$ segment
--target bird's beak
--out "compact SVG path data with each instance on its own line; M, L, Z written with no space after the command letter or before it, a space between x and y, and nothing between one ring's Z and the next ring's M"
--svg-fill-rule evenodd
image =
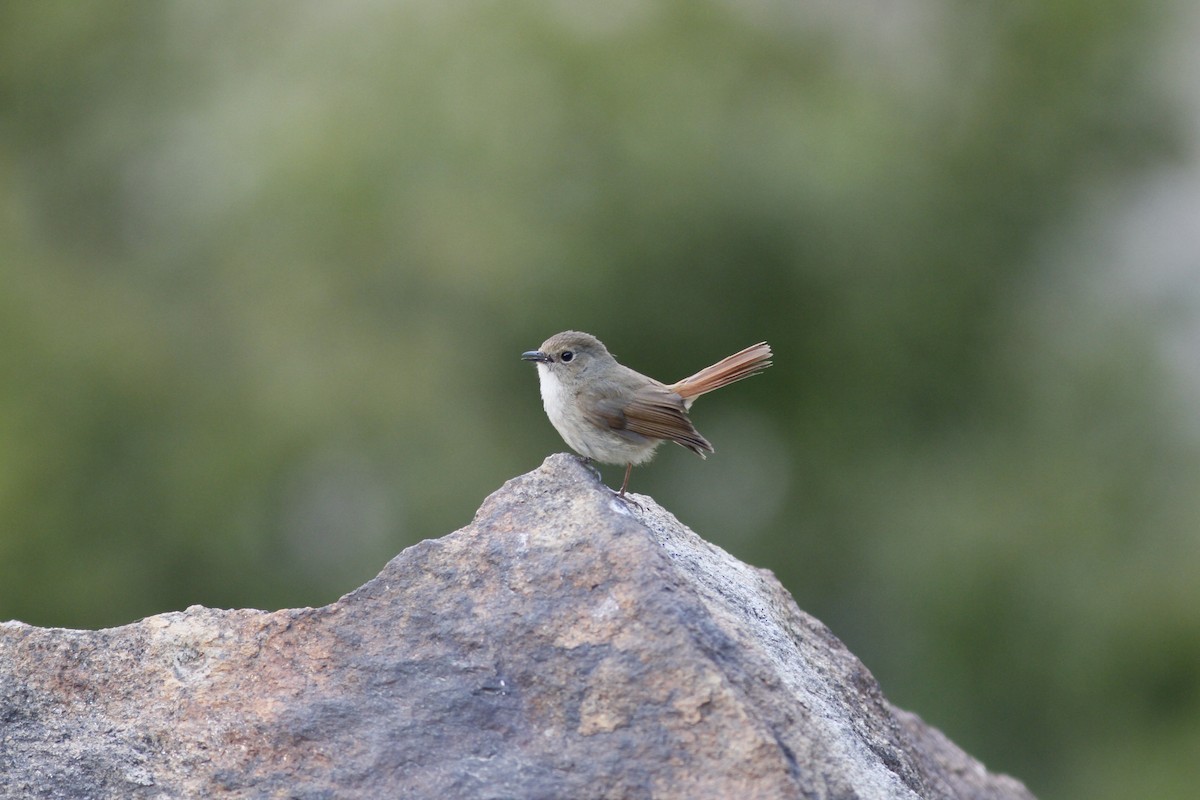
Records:
M551 356L541 351L527 351L522 354L521 359L527 361L542 363L551 363Z

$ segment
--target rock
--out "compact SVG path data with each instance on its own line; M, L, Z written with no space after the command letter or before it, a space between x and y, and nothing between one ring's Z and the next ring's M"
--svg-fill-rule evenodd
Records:
M823 624L802 612L769 572L745 565L697 536L646 496L627 506L572 456L558 455L491 495L467 528L405 549L373 580L327 607L268 611L194 608L103 631L41 629L14 622L0 624L0 797L7 798L656 798L972 798L1002 800L1033 797L1017 780L988 773L937 731L887 703L870 673Z

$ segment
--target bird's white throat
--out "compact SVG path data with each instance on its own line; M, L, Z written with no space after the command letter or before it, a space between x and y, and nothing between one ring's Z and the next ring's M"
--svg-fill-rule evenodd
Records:
M566 394L560 381L551 371L549 365L540 362L537 366L539 378L540 393L542 398L545 411L556 428L561 430L561 426L567 405L570 401Z

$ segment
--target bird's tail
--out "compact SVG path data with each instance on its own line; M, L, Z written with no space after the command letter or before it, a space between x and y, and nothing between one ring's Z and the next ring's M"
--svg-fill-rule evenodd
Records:
M696 397L761 372L771 365L772 351L767 343L761 342L732 355L668 387L683 398L689 407Z

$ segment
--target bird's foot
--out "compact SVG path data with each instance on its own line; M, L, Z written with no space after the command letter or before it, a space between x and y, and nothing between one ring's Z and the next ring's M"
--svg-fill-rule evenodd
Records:
M619 500L631 507L640 511L644 511L645 507L640 503L630 494L619 492L614 492L615 499Z
M579 457L580 463L589 469L597 480L602 482L602 475L598 467L596 466L594 461L589 457L580 455Z

